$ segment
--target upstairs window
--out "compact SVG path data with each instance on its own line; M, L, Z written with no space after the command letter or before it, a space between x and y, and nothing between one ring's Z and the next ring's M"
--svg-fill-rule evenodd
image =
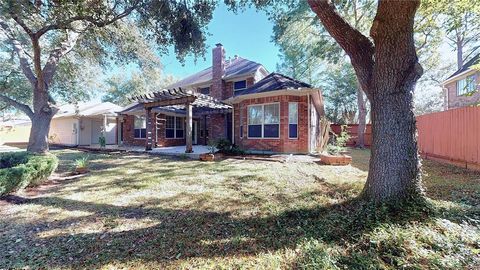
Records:
M207 95L211 94L210 93L210 87L202 87L204 88L199 88L199 93Z
M134 138L138 138L141 139L146 138L146 119L144 115L140 116L135 116L134 123Z
M248 107L248 138L279 138L280 114L280 107L278 103L272 104L254 105Z
M182 117L170 116L166 116L165 137L166 138L174 139L175 138L184 138L184 118Z
M290 102L289 105L288 110L289 108L289 137L290 139L294 139L298 138L298 103L294 102Z
M241 80L243 81L238 81L234 82L234 91L242 90L243 89L247 88L247 85L246 80Z
M457 94L458 96L463 95L476 91L476 84L475 75L471 75L461 80L457 81Z

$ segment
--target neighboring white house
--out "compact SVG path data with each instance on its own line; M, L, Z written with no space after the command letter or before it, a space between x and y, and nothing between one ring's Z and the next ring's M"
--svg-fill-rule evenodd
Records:
M103 131L105 131L106 144L116 144L117 125L116 124L116 113L123 108L109 102L103 103L90 103L74 105L70 104L62 106L52 120L49 135L49 140L51 143L70 146L98 145Z

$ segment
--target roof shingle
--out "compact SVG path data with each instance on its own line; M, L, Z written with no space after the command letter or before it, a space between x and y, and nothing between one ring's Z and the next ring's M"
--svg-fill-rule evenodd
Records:
M253 74L263 67L261 64L240 57L236 57L236 58L226 61L225 66L225 71L224 80L226 80L244 75ZM191 75L173 84L168 86L167 88L187 87L191 85L206 83L212 80L212 66L201 71Z
M311 88L313 87L309 84L302 82L279 73L271 73L266 77L261 80L250 87L246 89L234 92L236 96L261 93L280 90L289 89Z
M462 73L466 71L474 65L478 64L480 61L480 53L476 55L462 66L462 68L461 68L455 72L450 76L447 79L447 80Z

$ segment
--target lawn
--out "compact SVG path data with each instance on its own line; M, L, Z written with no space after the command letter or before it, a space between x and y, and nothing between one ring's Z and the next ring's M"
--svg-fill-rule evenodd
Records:
M129 154L123 155L90 154L92 173L80 177L64 179L60 177L37 188L26 190L5 198L0 203L0 268L29 268L172 269L294 269L398 269L455 269L480 266L480 174L428 161L424 162L424 179L430 201L427 210L405 205L405 211L387 211L384 207L376 208L354 199L360 193L367 175L369 150L353 150L354 164L343 167L322 166L311 163L287 163L228 159L217 162L204 162ZM74 150L59 150L54 152L60 158L59 175L71 171L75 160L85 154Z

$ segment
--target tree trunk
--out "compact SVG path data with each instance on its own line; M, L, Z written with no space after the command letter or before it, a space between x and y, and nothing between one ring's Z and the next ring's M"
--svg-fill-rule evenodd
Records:
M363 92L360 87L361 87L359 83L357 89L357 94L358 116L358 121L359 123L357 131L357 136L356 147L363 148L365 147L365 139L366 121L367 111L366 107L366 103L364 99Z
M414 198L420 197L424 194L421 182L420 159L418 153L416 133L416 122L413 110L413 95L416 83L423 71L416 54L413 35L414 13L419 4L409 1L402 2L389 1L380 3L378 12L372 27L371 34L375 43L375 63L369 91L373 94L370 96L372 123L372 147L369 173L364 190L364 196L375 202L397 202ZM381 13L386 17L378 17Z
M461 37L457 35L456 48L457 46L457 65L458 69L461 69L463 66L463 42Z
M38 153L44 153L48 152L49 148L48 143L48 135L50 127L50 124L54 114L51 113L51 111L47 112L41 110L40 112L36 112L33 118L31 119L32 123L27 151Z
M390 88L385 85L378 85L377 94L371 101L372 133L372 138L371 157L368 178L364 190L364 196L373 201L391 201L408 199L424 193L421 186L420 161L417 151L416 128L415 117L411 109L413 105L413 86L407 86Z

